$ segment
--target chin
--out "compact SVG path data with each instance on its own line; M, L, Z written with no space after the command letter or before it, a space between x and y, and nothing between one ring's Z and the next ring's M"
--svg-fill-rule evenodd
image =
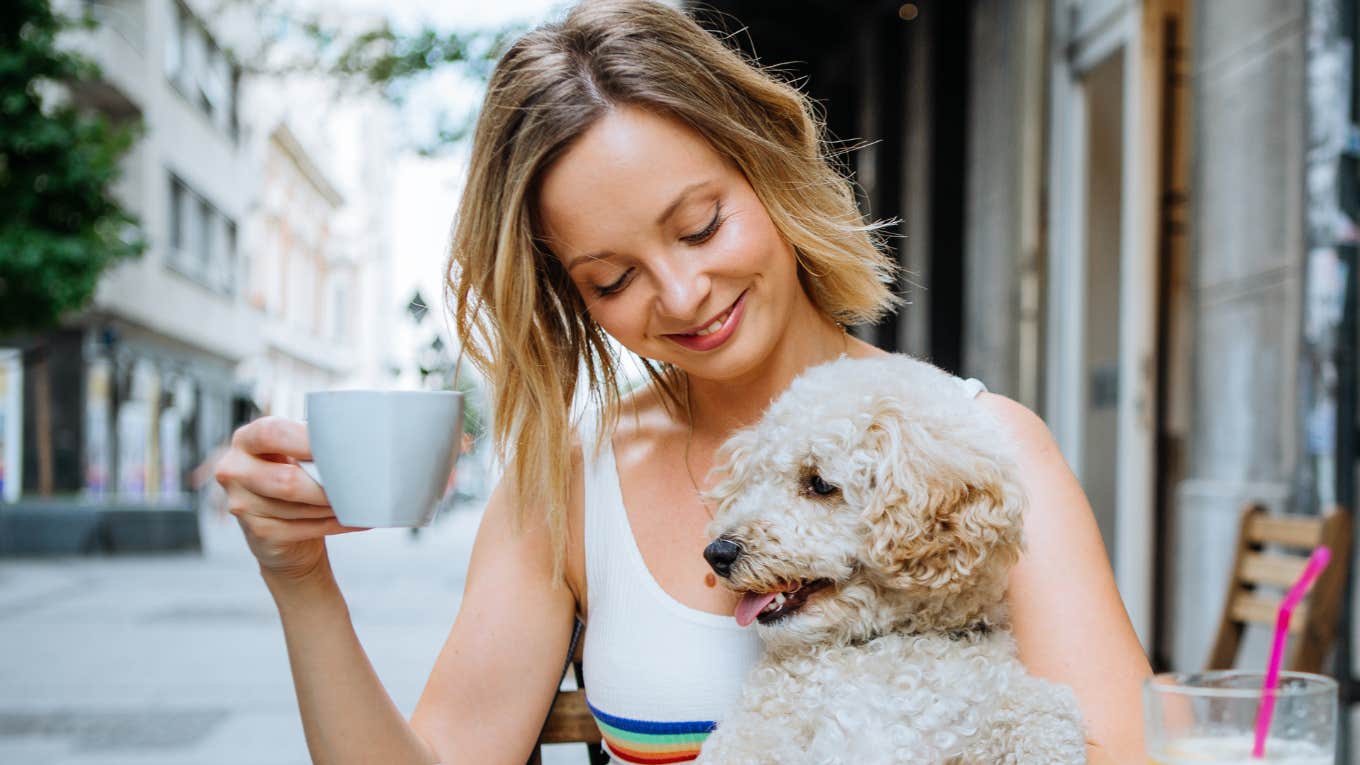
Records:
M775 344L766 340L767 334L758 326L746 326L744 321L737 333L722 347L702 354L689 354L675 364L694 377L715 382L738 381L760 373L769 368L768 362Z

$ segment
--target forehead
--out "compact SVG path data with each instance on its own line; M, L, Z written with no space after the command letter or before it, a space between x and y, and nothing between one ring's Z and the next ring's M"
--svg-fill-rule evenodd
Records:
M624 105L609 111L574 142L567 151L550 166L542 178L539 195L539 215L548 237L569 251L611 247L610 238L634 234L643 226L649 227L680 191L693 183L732 172L723 160L697 132L677 120Z

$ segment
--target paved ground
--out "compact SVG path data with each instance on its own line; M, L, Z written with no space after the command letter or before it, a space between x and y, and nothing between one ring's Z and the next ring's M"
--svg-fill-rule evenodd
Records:
M309 762L295 703L283 638L276 612L233 518L207 518L203 521L204 554L15 560L0 558L0 765L303 765ZM466 565L479 512L465 509L446 514L415 539L405 530L379 530L331 538L331 556L360 637L374 665L399 707L409 716L459 605ZM550 747L548 765L575 765L586 762L581 747Z
M297 712L279 619L233 517L204 519L204 554L29 560L0 559L0 763L7 765L301 765L309 761ZM415 539L406 530L377 530L331 538L331 557L358 632L375 667L399 707L409 716L459 605L468 554L480 514L473 509L450 512ZM578 746L550 751L548 761L561 765L586 761Z

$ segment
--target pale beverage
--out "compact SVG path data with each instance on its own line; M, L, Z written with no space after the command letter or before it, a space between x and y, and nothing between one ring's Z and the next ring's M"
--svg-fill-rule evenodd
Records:
M1329 677L1309 673L1281 672L1277 688L1268 692L1273 698L1273 708L1265 734L1262 759L1252 758L1258 720L1264 702L1264 673L1227 670L1195 673L1165 673L1149 678L1144 687L1145 739L1150 763L1165 765L1334 765L1338 711L1337 683Z
M1150 762L1156 765L1191 765L1209 763L1220 765L1332 765L1334 761L1333 751L1325 751L1311 742L1270 739L1266 740L1264 759L1252 759L1253 736L1247 736L1186 738L1165 743L1160 751L1150 751Z

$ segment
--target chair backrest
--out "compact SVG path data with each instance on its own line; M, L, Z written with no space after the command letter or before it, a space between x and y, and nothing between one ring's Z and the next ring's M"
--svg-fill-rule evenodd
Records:
M582 655L584 640L584 626L578 621L573 637L569 665L576 683L576 690L558 690L527 765L542 765L542 746L548 744L581 743L586 744L590 765L603 765L610 761L603 749L601 732L587 705L584 684Z
M1217 637L1208 661L1207 669L1233 668L1246 624L1260 624L1273 630L1282 596L1300 574L1313 547L1325 543L1332 552L1331 563L1319 577L1306 599L1296 608L1290 621L1290 641L1285 666L1294 671L1320 672L1337 633L1338 618L1348 570L1351 535L1351 518L1347 509L1334 506L1321 516L1293 516L1271 515L1261 504L1249 504L1242 513L1235 556Z

